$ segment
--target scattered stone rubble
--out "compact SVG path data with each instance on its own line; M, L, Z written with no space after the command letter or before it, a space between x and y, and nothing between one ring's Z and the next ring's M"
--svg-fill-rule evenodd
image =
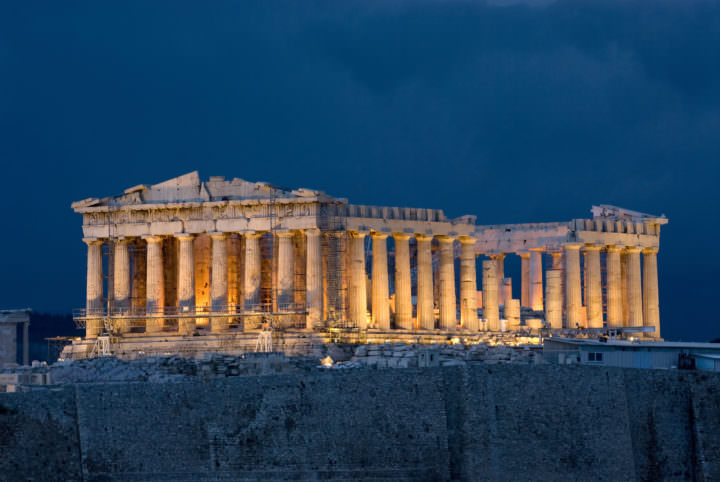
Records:
M396 343L387 343L375 345L364 345L358 346L350 363L379 368L406 368L444 366L462 366L472 362L491 364L503 363L524 364L541 363L541 356L529 347L492 346L484 344L476 344L470 345L456 344L431 345Z
M353 357L348 360L334 361L329 356L323 359L311 358L287 357L281 353L253 353L241 355L206 354L200 358L185 358L178 355L153 356L130 360L119 359L113 356L58 362L50 366L36 362L30 367L17 367L0 372L0 391L16 391L35 386L80 383L147 382L181 382L192 378L209 379L215 378L301 372L319 369L382 368L415 368L445 366L461 366L470 363L485 363L490 364L505 363L522 364L541 363L541 357L529 347L490 346L483 344L466 345L456 344L427 345L422 344L387 343L356 346Z

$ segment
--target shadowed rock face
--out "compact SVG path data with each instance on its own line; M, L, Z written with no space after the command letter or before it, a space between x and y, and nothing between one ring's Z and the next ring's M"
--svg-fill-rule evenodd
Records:
M0 396L0 473L11 480L33 477L39 480L192 480L285 479L526 480L590 479L621 480L694 479L720 477L720 409L714 401L720 376L694 373L553 366L473 365L421 370L360 370L235 378L204 382L91 384Z

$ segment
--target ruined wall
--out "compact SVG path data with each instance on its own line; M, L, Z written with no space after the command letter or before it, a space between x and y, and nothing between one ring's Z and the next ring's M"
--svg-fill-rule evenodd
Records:
M59 472L63 479L120 480L356 479L431 480L595 480L707 479L720 477L720 413L715 394L720 375L660 371L551 366L477 365L420 370L379 370L363 369L179 383L132 383L77 385L51 391L0 395L0 473L15 479Z

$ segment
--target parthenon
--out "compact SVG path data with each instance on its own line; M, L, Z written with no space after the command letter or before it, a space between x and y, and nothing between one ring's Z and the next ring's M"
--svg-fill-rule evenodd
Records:
M215 177L203 182L196 171L158 184L133 186L117 196L87 199L73 203L72 208L83 216L83 239L87 246L87 307L75 311L75 318L85 326L87 340L109 330L117 336L196 336L256 330L270 318L292 329L313 331L335 326L384 332L474 333L483 331L636 328L640 336L660 338L657 262L660 228L668 219L607 205L592 206L590 218L558 222L478 226L474 214L449 219L438 209L355 205L317 190L280 188L267 183ZM508 254L520 257L520 292L517 297L503 264Z

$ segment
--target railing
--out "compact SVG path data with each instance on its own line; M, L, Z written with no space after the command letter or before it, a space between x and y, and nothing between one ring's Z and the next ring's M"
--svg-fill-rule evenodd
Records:
M261 303L249 305L236 305L185 307L170 306L166 307L138 307L129 309L121 308L73 309L73 319L78 329L85 329L89 323L104 326L109 333L121 332L145 332L148 320L159 320L163 332L176 332L184 320L212 320L213 326L224 325L228 329L255 329L267 321L271 321L279 328L304 328L306 311L304 303L293 303L277 304L275 311L272 304Z
M305 305L301 303L291 303L277 304L277 309L270 303L260 303L249 305L234 305L183 307L174 306L162 307L152 307L118 308L74 309L72 313L74 319L125 318L150 318L154 317L161 318L184 317L219 317L231 315L238 316L249 316L267 314L297 314L305 312Z

